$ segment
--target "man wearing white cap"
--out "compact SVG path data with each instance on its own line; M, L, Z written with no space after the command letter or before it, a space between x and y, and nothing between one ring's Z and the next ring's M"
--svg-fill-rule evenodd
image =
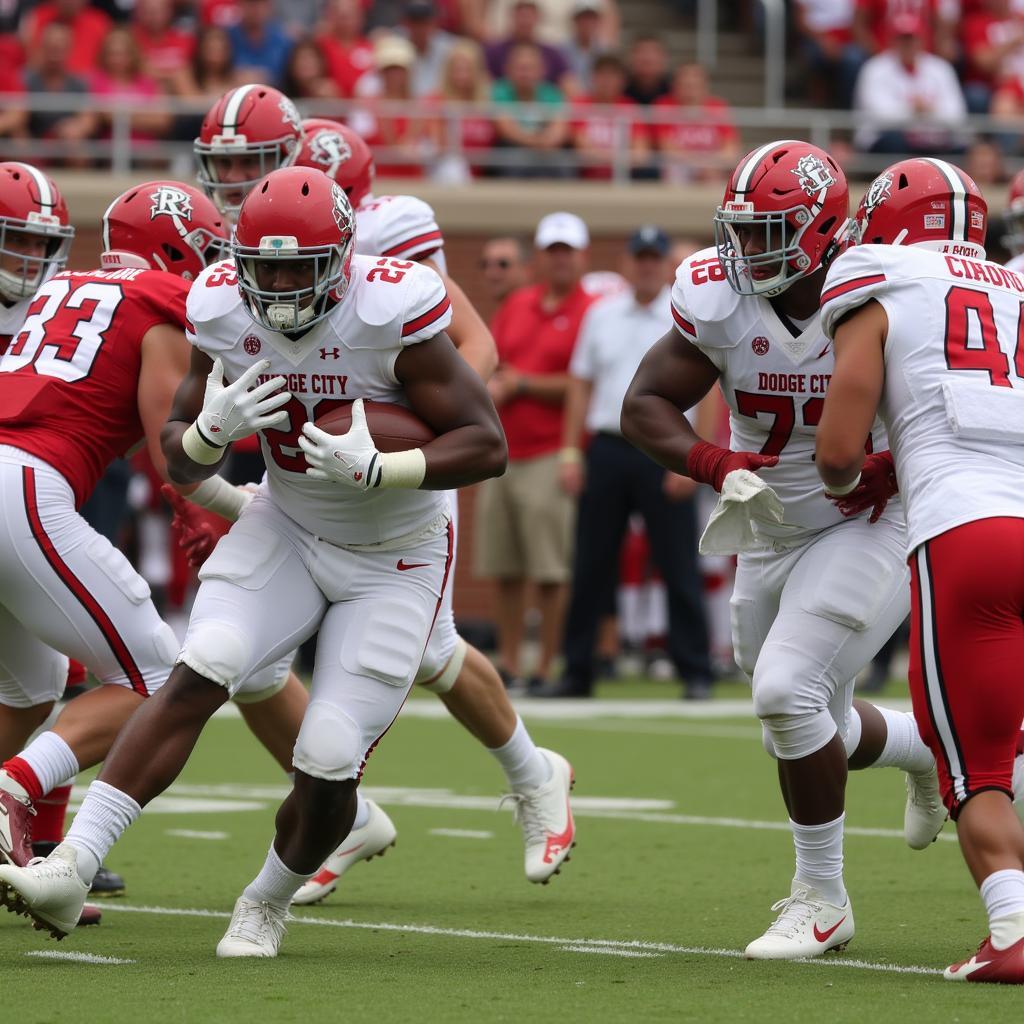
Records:
M489 386L509 443L509 467L505 475L481 488L477 520L484 527L475 531L477 574L497 580L497 621L501 667L507 677L518 678L526 582L535 583L540 614L540 656L534 674L538 684L548 677L552 660L560 644L567 584L571 572L573 501L557 484L563 408L568 382L568 368L583 315L594 299L581 285L590 237L581 218L561 211L542 218L535 235L535 284L516 291L501 305L491 324L501 363Z

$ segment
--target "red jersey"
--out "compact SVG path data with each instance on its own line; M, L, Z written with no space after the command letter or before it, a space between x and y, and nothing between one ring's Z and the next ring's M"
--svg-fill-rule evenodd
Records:
M714 153L738 139L738 134L731 120L729 105L722 99L715 97L707 97L701 107L683 106L672 95L656 98L654 106L660 109L677 109L680 113L680 120L656 125L654 131L659 147L664 151Z
M547 286L535 285L520 289L509 296L498 310L491 325L500 362L526 374L566 374L584 313L596 299L579 285L553 310L545 310L542 303ZM563 406L528 396L511 398L500 408L499 414L507 439L510 460L538 457L557 451L561 445Z
M122 269L60 273L44 284L30 302L24 323L0 361L0 444L14 446L49 463L66 478L74 491L77 508L83 503L110 462L125 453L144 437L138 407L142 338L151 327L165 323L184 329L189 282L164 271Z

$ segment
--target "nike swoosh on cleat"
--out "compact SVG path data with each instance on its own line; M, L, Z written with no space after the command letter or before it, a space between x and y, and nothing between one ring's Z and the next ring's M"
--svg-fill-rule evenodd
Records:
M823 932L820 931L816 923L813 927L813 935L816 940L823 943L829 939L845 920L845 914L834 926Z
M311 881L320 885L324 885L336 880L339 876L328 870L324 869L312 878Z
M958 966L949 968L950 974L968 976L980 969L989 965L992 961L979 961L972 956L972 959Z
M574 832L573 820L570 807L567 800L567 808L568 820L566 829L561 834L548 836L543 861L545 863L552 863L553 858L571 845Z

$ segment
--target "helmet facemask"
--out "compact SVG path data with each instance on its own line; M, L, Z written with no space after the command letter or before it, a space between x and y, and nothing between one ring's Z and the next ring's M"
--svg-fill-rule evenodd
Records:
M230 139L217 136L209 144L196 139L194 143L194 151L198 167L197 174L198 182L220 212L233 223L237 221L240 208L245 197L262 178L273 171L293 164L298 151L296 141L288 136L264 143L249 143L244 135L233 135ZM235 182L221 182L216 163L216 157L256 157L259 162L259 171L253 178ZM229 202L227 197L234 192L242 192L242 197L237 203Z
M31 297L48 278L64 269L66 265L74 232L71 225L61 225L58 219L47 214L31 213L25 221L6 217L0 218L0 253L4 266L0 267L0 297L12 303ZM25 254L18 247L14 234L46 238L47 242L45 252L41 255Z

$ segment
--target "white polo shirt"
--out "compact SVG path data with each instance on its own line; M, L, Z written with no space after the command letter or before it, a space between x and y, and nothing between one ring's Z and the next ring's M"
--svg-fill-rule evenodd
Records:
M592 382L593 391L585 422L589 431L620 434L620 416L624 397L641 362L648 350L672 328L670 290L667 285L648 306L637 303L632 289L598 301L589 308L583 319L569 369L571 375Z

